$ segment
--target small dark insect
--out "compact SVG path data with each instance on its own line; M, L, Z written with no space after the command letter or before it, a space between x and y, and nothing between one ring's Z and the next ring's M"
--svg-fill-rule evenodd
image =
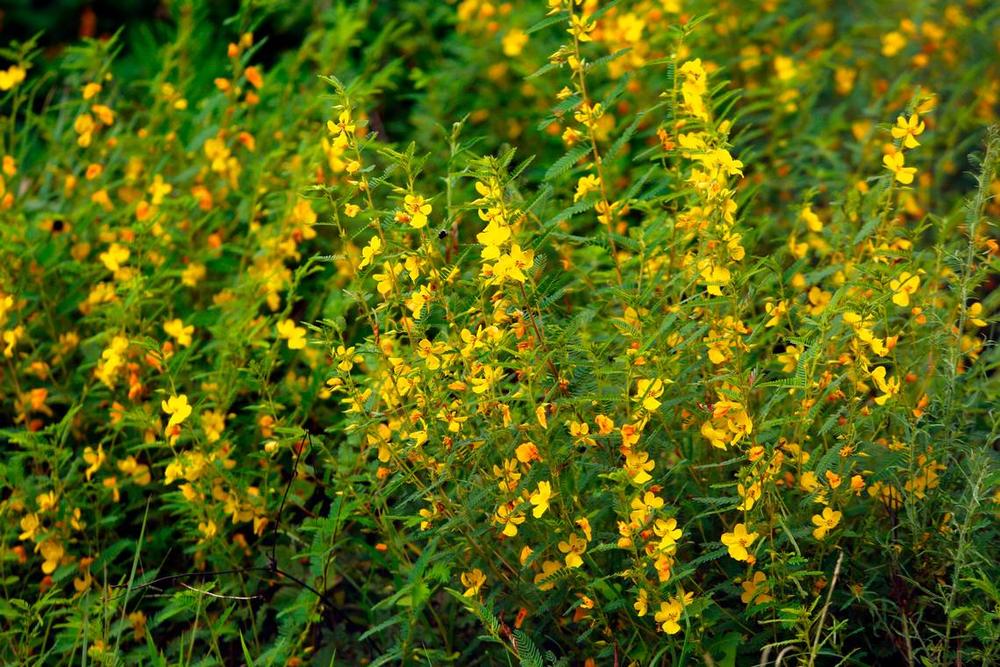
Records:
M448 234L448 230L444 229L443 229L438 232L438 238L440 239L444 239Z

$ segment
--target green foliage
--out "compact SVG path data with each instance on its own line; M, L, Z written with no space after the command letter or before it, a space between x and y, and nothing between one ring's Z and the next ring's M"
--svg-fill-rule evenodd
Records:
M0 39L0 511L0 661L12 664L516 664L540 667L575 664L993 664L1000 658L998 392L996 338L1000 140L996 122L1000 9L982 2L749 3L647 0L524 2L457 1L207 3L186 0L91 15L71 1L39 13L11 4Z

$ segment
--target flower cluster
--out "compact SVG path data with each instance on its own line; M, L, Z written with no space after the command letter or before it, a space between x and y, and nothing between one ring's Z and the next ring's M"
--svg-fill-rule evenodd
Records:
M996 339L1000 132L985 128L997 119L996 19L980 2L927 2L916 17L882 6L860 18L832 7L675 0L505 2L463 0L447 3L349 3L279 16L249 5L223 27L201 19L199 2L169 7L176 36L150 53L116 53L116 40L86 40L60 54L31 39L0 51L0 305L0 434L8 444L0 472L2 660L21 663L61 650L96 661L141 662L201 654L221 663L252 657L292 665L339 656L345 662L583 664L765 664L777 654L811 664L822 654L868 663L992 663L1000 645L992 594L998 514ZM299 45L282 45L293 23L306 35Z

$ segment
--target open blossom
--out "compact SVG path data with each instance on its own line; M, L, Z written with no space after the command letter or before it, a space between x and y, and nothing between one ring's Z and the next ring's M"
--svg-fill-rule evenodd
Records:
M502 526L502 534L509 537L514 537L518 532L518 526L526 521L525 516L517 509L507 504L503 504L498 507L494 516L494 521Z
M303 349L306 345L306 332L305 328L296 326L295 322L290 319L286 319L278 323L277 327L279 339L286 339L288 348L292 350Z
M882 394L874 399L877 405L883 405L900 391L900 382L898 378L894 377L887 377L887 369L883 366L879 366L871 371L870 376L872 380Z
M915 137L923 133L925 126L924 122L920 120L918 116L915 114L906 119L901 114L897 119L896 125L892 128L891 133L894 138L903 140L902 145L906 148L914 148L920 145Z
M568 568L578 568L583 564L582 555L587 550L587 540L575 533L571 533L568 539L564 541L560 541L558 545L559 550L565 554L565 563Z
M658 399L663 395L664 389L664 379L655 378L655 379L638 379L635 395L635 400L641 404L642 408L653 413L662 405ZM667 384L672 381L666 380Z
M18 65L12 65L4 70L0 70L0 91L7 91L13 88L26 79L26 70L22 67Z
M541 518L548 509L550 500L552 496L551 485L548 481L542 481L538 483L537 490L531 494L529 501L533 506L532 515L536 518Z
M739 523L734 526L733 531L724 533L721 537L722 543L727 546L729 555L736 560L741 561L746 561L750 559L750 554L749 549L758 536L757 532L747 532L746 524Z
M840 522L842 515L841 511L836 511L826 506L821 515L813 515L812 522L816 527L811 534L818 540L824 539L828 532L834 529Z
M166 333L173 338L183 347L191 346L192 341L192 335L194 331L194 327L189 325L185 326L182 320L178 319L173 319L164 323L163 328Z
M671 635L680 632L681 628L680 622L683 613L686 606L691 603L693 596L692 592L661 602L660 606L654 617L660 629L666 634Z
M467 597L475 597L486 582L486 575L478 568L474 568L467 572L463 572L460 577L462 584L467 588L462 594Z
M520 54L529 40L528 34L519 28L514 28L506 33L501 40L503 54L509 57L514 57Z
M526 281L527 277L525 273L532 265L534 260L534 252L529 250L522 250L518 244L512 244L509 252L501 255L492 270L496 280L500 281L507 279L522 283Z
M99 258L108 270L114 272L118 272L129 258L131 254L129 249L117 243L112 243L106 251L100 254Z
M44 574L52 574L60 564L65 553L65 549L61 542L53 538L49 538L40 543L36 547L36 551L41 553L43 560L42 570Z
M766 593L768 586L766 574L760 571L756 571L750 579L743 581L741 585L743 591L741 595L741 601L745 604L762 604L773 600L772 596Z
M403 221L408 222L413 228L418 229L427 225L429 215L432 211L432 205L425 200L423 196L415 194L407 194L404 198L404 209L405 213Z
M902 184L907 185L912 183L917 169L912 167L906 167L904 155L900 150L883 156L883 165L892 172L896 181Z
M649 453L642 451L633 451L629 450L626 454L625 470L633 483L640 486L651 480L652 476L647 472L654 469L655 463L649 459Z
M164 413L170 416L166 429L166 431L175 437L176 429L192 414L192 409L185 394L181 394L172 396L165 400L161 401L161 407Z
M896 278L890 280L890 288L893 294L892 299L893 303L901 307L908 307L910 304L910 295L915 294L919 287L920 283L920 276L904 271Z

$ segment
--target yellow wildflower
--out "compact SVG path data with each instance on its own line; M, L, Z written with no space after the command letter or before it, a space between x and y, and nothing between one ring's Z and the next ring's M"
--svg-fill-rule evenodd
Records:
M163 328L167 334L177 340L178 344L184 347L190 346L192 342L192 335L194 331L194 327L190 325L185 326L181 319L173 319L164 323Z
M901 151L886 154L883 158L883 163L886 168L893 172L896 181L905 185L912 183L917 169L912 167L905 167L905 158Z
M541 518L549 508L549 503L552 496L551 485L549 481L540 481L537 486L537 490L531 494L529 501L534 507L531 514L536 518Z
M920 121L918 115L914 114L909 117L909 119L905 119L902 115L898 116L896 124L891 130L892 136L897 139L902 139L902 145L906 148L914 148L920 145L915 137L923 133L925 126L924 122Z
M750 557L749 549L758 536L756 532L748 532L744 523L739 523L734 526L733 532L722 533L721 542L728 547L728 552L731 557L738 561L747 561Z
M579 536L575 533L571 533L567 541L560 541L558 545L559 551L565 554L565 563L568 568L579 568L583 563L581 556L586 550L587 546L587 542L584 538Z
M812 516L812 523L817 526L812 533L814 537L818 540L824 539L827 533L835 528L840 522L842 515L840 511L833 510L829 507L825 507L821 515L817 514Z
M290 319L286 319L278 323L277 328L279 338L287 340L288 349L295 350L306 348L306 332L305 328L296 326L295 322Z
M462 584L467 587L463 594L465 597L472 597L478 595L480 590L486 581L486 575L479 568L475 568L470 571L462 573L460 577Z
M182 423L189 417L192 412L192 408L188 403L188 397L184 394L171 396L169 399L161 401L161 410L170 416L167 427L167 431L169 432Z

